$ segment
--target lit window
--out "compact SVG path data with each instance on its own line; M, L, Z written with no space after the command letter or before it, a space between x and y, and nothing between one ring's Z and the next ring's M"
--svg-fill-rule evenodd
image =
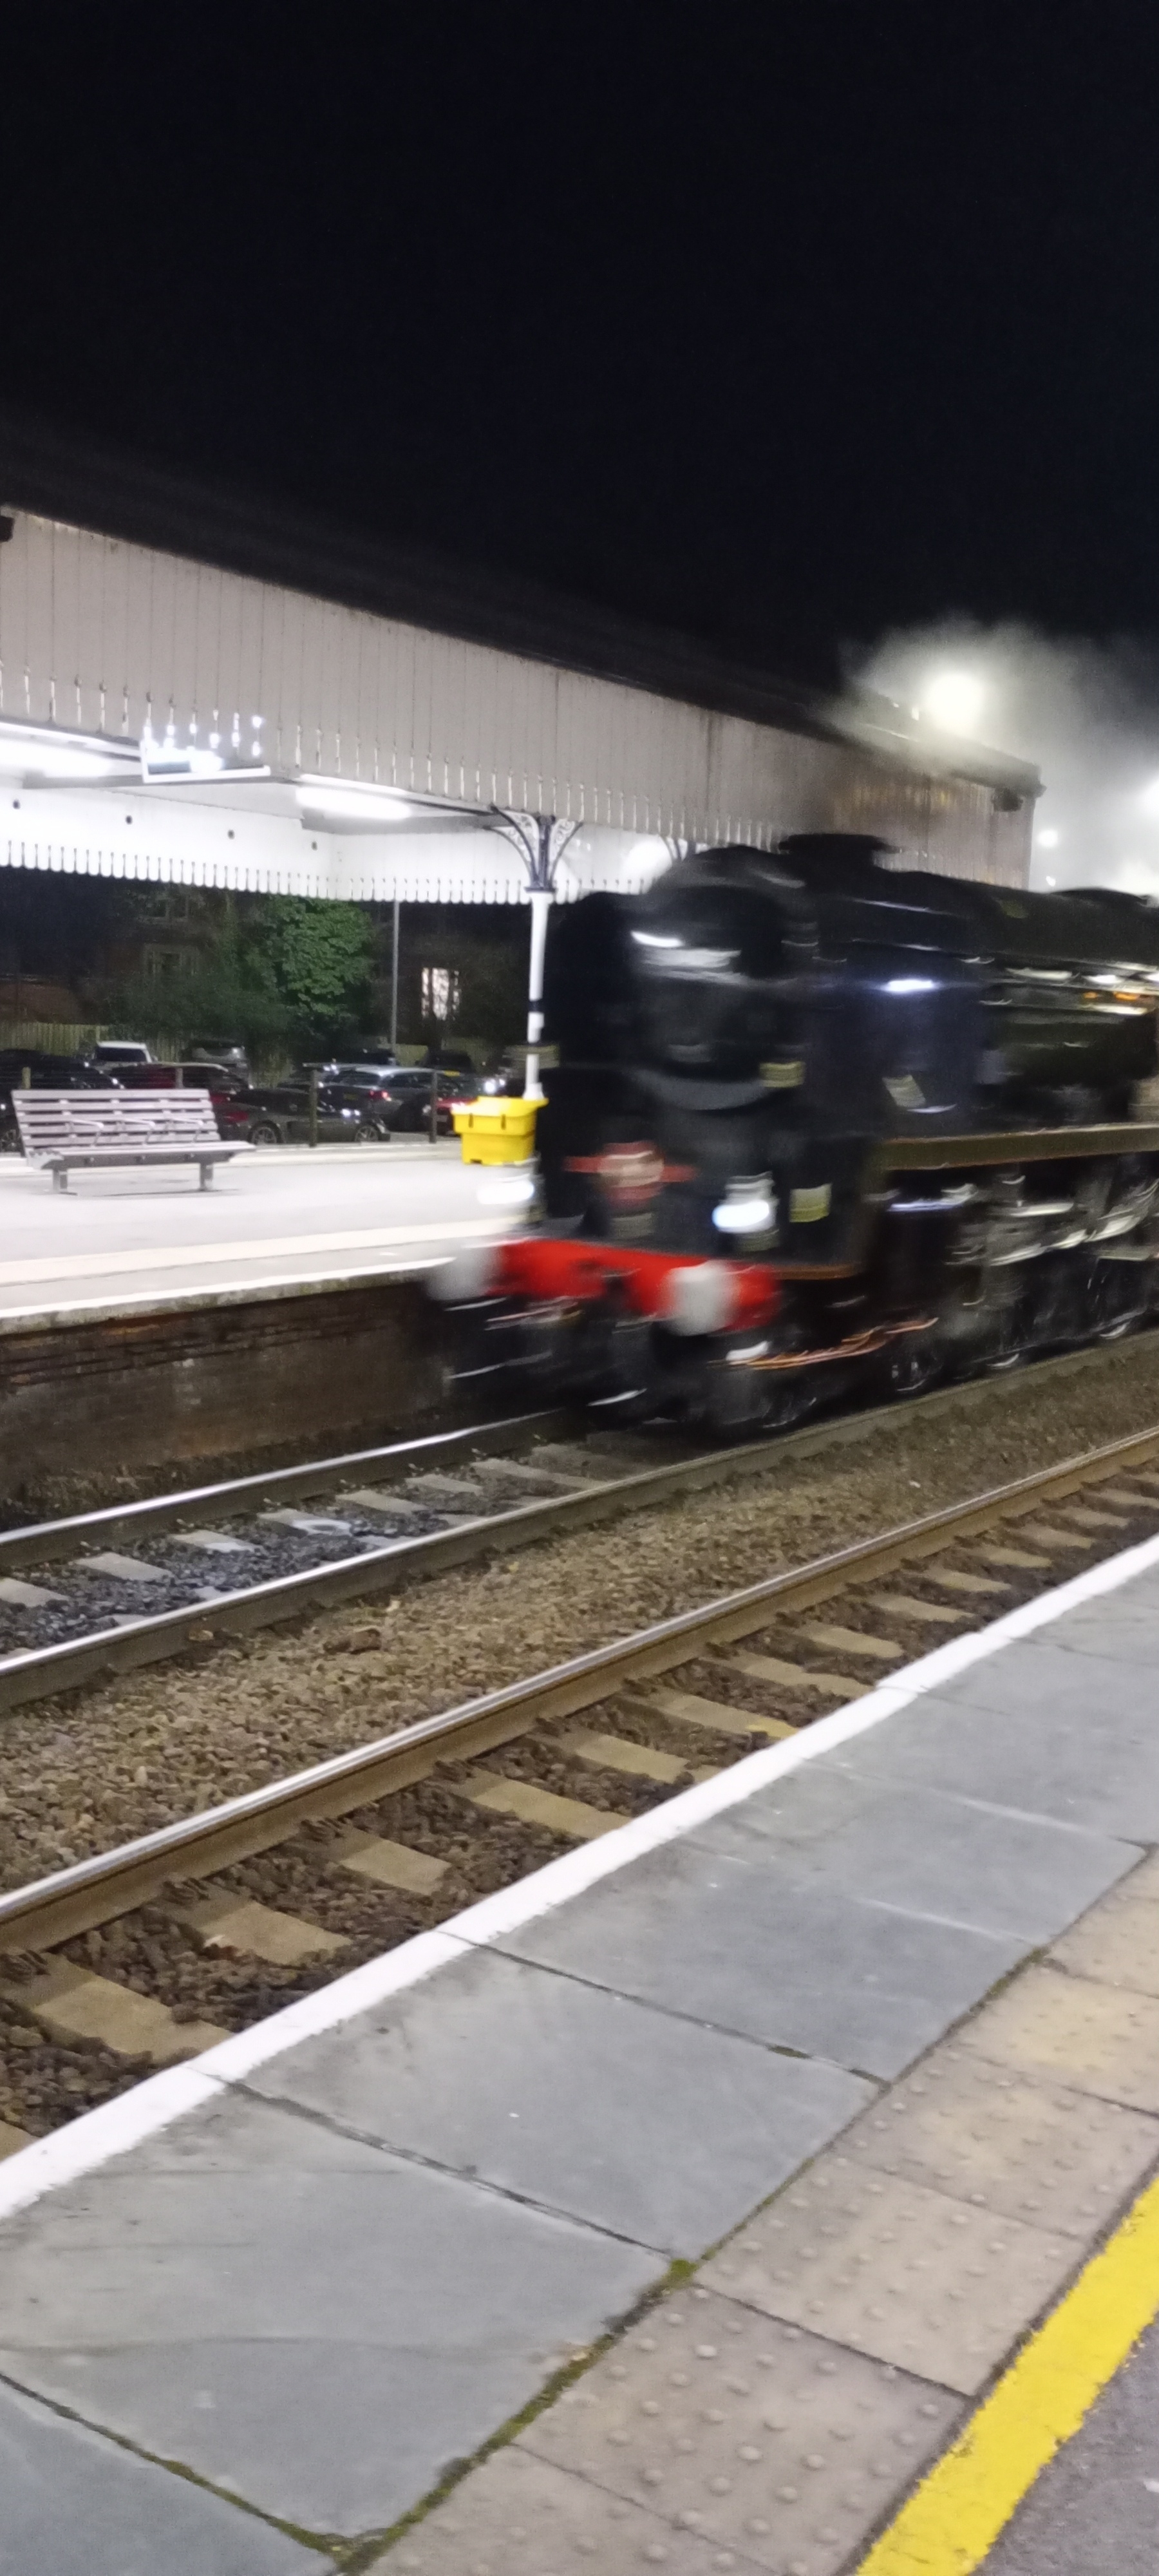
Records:
M421 999L423 1016L445 1024L454 1019L459 1008L460 978L459 971L445 967L427 966L421 969Z

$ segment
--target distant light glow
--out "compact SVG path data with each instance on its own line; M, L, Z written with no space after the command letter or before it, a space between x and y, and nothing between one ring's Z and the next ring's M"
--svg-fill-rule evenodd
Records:
M1043 849L1053 849L1059 847L1060 835L1057 829L1049 827L1040 831L1037 836L1037 845Z
M1159 817L1159 778L1155 778L1142 793L1139 800L1140 807L1145 814L1154 817Z
M935 979L919 977L900 977L888 980L884 988L887 992L897 995L906 995L923 992L930 992L936 989Z
M960 669L947 669L935 674L924 693L923 709L941 729L954 734L970 734L980 716L986 693L982 682L971 672Z

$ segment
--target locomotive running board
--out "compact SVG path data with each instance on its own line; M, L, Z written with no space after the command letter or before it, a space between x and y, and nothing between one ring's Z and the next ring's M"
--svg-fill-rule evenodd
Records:
M868 1177L879 1178L892 1171L938 1170L954 1166L1076 1159L1096 1155L1159 1152L1159 1124L1120 1123L1068 1128L887 1138L877 1141L870 1149Z

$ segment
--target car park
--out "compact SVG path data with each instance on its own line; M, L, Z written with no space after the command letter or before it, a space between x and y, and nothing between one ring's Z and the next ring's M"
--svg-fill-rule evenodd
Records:
M311 1088L308 1076L303 1073L277 1085L241 1087L214 1100L218 1123L223 1137L240 1137L256 1146L312 1142ZM329 1079L319 1079L317 1094L317 1140L321 1143L386 1141L390 1131L386 1120L375 1113L367 1097Z
M438 1090L437 1129L440 1136L450 1135L453 1127L450 1102L459 1096L464 1076L420 1065L384 1067L357 1063L340 1063L326 1069L347 1100L364 1104L367 1116L379 1125L383 1133L429 1132L432 1078L437 1073Z

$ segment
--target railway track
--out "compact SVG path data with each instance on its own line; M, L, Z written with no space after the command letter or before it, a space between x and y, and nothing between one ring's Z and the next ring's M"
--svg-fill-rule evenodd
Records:
M486 1888L505 1883L776 1738L790 1736L939 1642L977 1627L1086 1565L1159 1530L1159 1427L1078 1457L694 1609L505 1689L473 1700L0 1897L0 2147L122 2088L152 2066L179 2058L417 1930L430 1927Z
M521 1552L531 1543L766 1472L787 1459L869 1438L897 1413L890 1403L719 1450L705 1450L659 1424L610 1432L546 1410L0 1532L0 1715L25 1704L347 1602L374 1600L494 1552ZM1098 1367L1100 1352L1085 1350L1035 1364L1036 1377ZM961 1384L918 1398L908 1410L928 1413L969 1401L972 1387Z

